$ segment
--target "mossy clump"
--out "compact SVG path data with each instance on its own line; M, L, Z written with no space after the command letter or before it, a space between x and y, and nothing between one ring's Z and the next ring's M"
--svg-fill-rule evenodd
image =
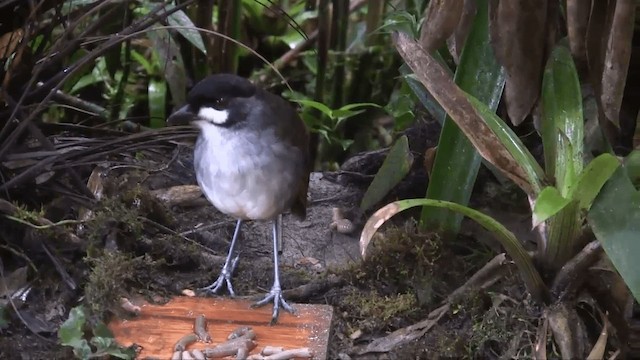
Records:
M412 293L417 297L419 306L424 306L435 302L446 295L447 288L443 282L455 272L453 259L448 259L447 248L440 237L436 234L419 232L415 222L410 221L399 227L389 227L376 239L371 243L366 260L348 269L345 273L353 285L361 288L376 289L381 296L389 296L401 293ZM447 263L448 269L444 271L439 271L444 259Z
M537 318L534 312L523 299L517 299L501 294L488 292L483 289L471 292L460 298L460 301L451 305L452 315L446 328L452 329L451 323L459 323L458 338L462 338L466 348L461 353L460 341L440 336L438 346L441 350L455 348L460 356L471 358L499 357L504 358L528 358L532 356L532 345L535 341L536 327L535 322ZM506 281L513 281L511 278Z
M177 236L166 236L157 229L164 227L172 227L175 221L169 210L146 190L138 186L134 188L113 196L103 198L94 210L91 220L86 223L85 235L90 241L90 245L87 251L90 256L97 256L104 248L117 249L121 251L140 254L146 252L150 237L155 239L171 237L174 244L184 241L174 241ZM145 250L140 252L141 247Z
M85 300L92 312L100 317L118 304L121 297L127 297L132 289L148 289L154 281L158 268L162 262L153 260L147 256L135 257L115 251L111 252L105 251L101 256L86 259L91 269L85 288Z
M130 208L135 208L139 215L164 226L172 226L175 222L175 220L169 209L147 190L138 185L137 186L123 193L120 198L123 203Z
M348 322L353 329L357 329L368 332L388 329L391 322L395 318L402 318L407 316L418 309L417 303L415 295L406 293L386 296L380 296L374 291L365 292L357 291L353 291L346 296L343 302L342 306Z
M142 236L143 225L137 208L128 206L118 197L103 198L94 212L94 216L86 223L86 233L91 245L99 251L103 249L104 242L110 239L116 240L120 246L125 241L137 239ZM94 249L90 247L87 252L91 253Z
M176 234L159 234L150 239L146 239L138 244L142 247L139 249L153 258L160 258L164 260L167 265L177 270L183 270L187 271L199 269L200 270L208 269L212 264L203 262L204 258L202 254L204 247L191 239L187 239Z

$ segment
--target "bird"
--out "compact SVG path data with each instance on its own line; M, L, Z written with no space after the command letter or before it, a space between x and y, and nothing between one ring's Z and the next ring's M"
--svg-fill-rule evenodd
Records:
M236 254L238 237L243 222L250 220L269 220L272 226L274 275L272 287L265 297L251 306L258 307L273 302L271 325L277 324L280 308L295 315L295 310L284 298L280 282L278 256L283 213L289 211L300 219L306 218L307 195L311 163L309 148L309 132L293 105L282 97L265 90L243 77L232 74L221 73L206 77L193 86L186 97L186 104L171 114L167 120L168 125L190 123L200 129L194 149L194 167L198 185L209 202L221 212L236 219L236 225L225 261L218 277L212 284L201 289L209 293L218 294L225 286L231 297L235 296L232 283L232 276L239 258Z

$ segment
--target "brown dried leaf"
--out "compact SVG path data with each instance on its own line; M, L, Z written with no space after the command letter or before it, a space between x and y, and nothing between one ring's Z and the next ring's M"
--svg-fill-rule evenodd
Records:
M598 110L598 123L608 141L613 144L617 138L617 130L614 124L607 121L603 111L602 100L602 77L604 65L604 56L606 49L608 36L606 35L610 26L615 8L615 1L602 0L600 1L594 1L592 5L587 32L587 52L588 70L591 82L593 86Z
M508 1L490 0L490 26L491 42L497 59L505 68L507 75L505 90L505 97L508 114L512 123L517 126L522 123L538 99L540 92L544 59L544 48L546 37L546 30L547 8L547 0L514 0Z
M374 235L381 226L388 220L396 214L402 210L396 203L390 203L376 211L369 219L363 229L360 238L360 249L362 257L366 259L366 252L372 239Z
M453 35L448 38L447 43L448 48L456 64L458 64L460 56L476 14L477 10L476 0L464 0L464 3L461 17L457 27Z
M424 48L429 52L433 51L441 47L445 43L446 39L450 37L456 29L461 18L463 7L463 0L431 0L425 12L425 20L421 31L420 42Z
M418 80L426 87L429 92L444 109L466 135L481 156L501 170L522 189L529 194L533 194L534 190L528 181L526 173L523 169L504 146L496 135L485 123L480 115L469 101L465 93L456 85L448 72L429 54L417 43L409 38L407 34L399 33L396 38L396 48L407 64L414 72Z
M587 41L586 45L587 57L589 69L589 73L592 77L593 85L596 90L596 94L599 102L599 97L601 81L600 74L602 74L603 60L603 55L606 37L602 35L605 30L607 21L607 15L609 11L608 1L595 1L592 6L587 29Z
M8 32L0 36L0 59L4 59L9 58L16 49L18 45L22 40L24 36L24 32L22 29L18 29L12 32Z
M546 309L545 316L549 322L549 327L553 335L554 343L556 344L562 358L567 359L572 359L585 358L585 342L581 340L586 338L586 331L584 323L579 317L574 306L573 308L565 302L560 302Z
M608 33L607 45L602 76L601 98L603 110L607 119L619 129L619 117L622 100L631 54L633 31L634 33L635 7L635 0L617 0L615 3L615 9L610 29Z
M604 355L607 344L607 341L609 336L608 328L611 326L607 315L603 313L600 313L602 322L602 328L598 339L591 350L587 358L588 359L604 359Z
M591 7L591 0L567 0L566 7L567 25L567 29L570 48L572 55L577 63L585 64L587 63L586 46L587 29Z
M548 339L548 326L549 322L547 318L544 317L541 324L538 327L536 338L536 342L534 348L533 358L536 360L547 360L547 346L546 346Z

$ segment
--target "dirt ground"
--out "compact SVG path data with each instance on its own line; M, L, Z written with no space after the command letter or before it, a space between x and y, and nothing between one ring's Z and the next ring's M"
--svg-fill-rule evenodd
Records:
M286 214L284 218L284 245L281 267L282 284L288 299L294 302L330 304L335 308L329 355L332 359L366 358L387 359L458 357L470 358L529 357L531 353L538 309L531 305L515 272L510 266L504 267L500 280L487 289L467 294L417 338L392 344L380 351L367 346L375 340L423 320L443 303L444 299L497 254L499 249L487 233L469 222L464 222L463 233L455 239L442 239L436 235L417 231L412 211L399 216L377 236L367 261L362 260L359 249L359 233L367 214L359 214L357 207L371 176L354 177L352 171L311 174L308 215L304 221L297 221ZM168 205L159 200L156 191L195 183L189 147L177 146L173 152L136 161L137 166L114 166L107 162L99 164L103 199L84 226L71 228L84 242L57 246L56 255L70 278L66 282L38 246L47 234L40 232L26 234L32 239L28 255L39 271L36 281L26 284L31 291L21 299L14 299L23 320L12 315L0 338L0 358L42 359L70 358L70 350L57 345L56 331L74 305L86 304L91 311L90 322L122 314L117 301L122 297L142 297L151 301L161 302L188 289L195 289L207 285L217 277L236 222L217 211L202 198L191 198ZM272 254L269 223L249 222L244 225L239 247L241 259L234 277L235 290L241 296L259 296L269 289L272 279ZM512 189L501 185L484 170L474 196L474 206L500 219L524 241L532 242L526 210L526 201ZM338 206L357 227L350 235L331 230L332 213ZM421 176L408 178L383 202L417 195L402 191L425 185ZM20 264L19 260L4 264L5 275ZM301 291L302 285L313 284L312 290Z

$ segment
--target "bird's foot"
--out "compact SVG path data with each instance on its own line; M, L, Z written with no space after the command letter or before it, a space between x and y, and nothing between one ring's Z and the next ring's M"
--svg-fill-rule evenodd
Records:
M237 265L239 255L232 259L231 263L225 263L221 271L219 276L216 281L209 285L205 287L198 289L212 294L216 294L222 289L223 285L225 285L231 297L235 297L235 292L234 292L231 280L232 275Z
M251 305L252 308L260 307L268 303L273 302L273 311L271 320L270 325L275 325L277 322L279 314L279 309L282 308L288 312L292 314L296 313L295 309L287 303L283 296L281 286L274 285L269 292L263 299L258 301Z

